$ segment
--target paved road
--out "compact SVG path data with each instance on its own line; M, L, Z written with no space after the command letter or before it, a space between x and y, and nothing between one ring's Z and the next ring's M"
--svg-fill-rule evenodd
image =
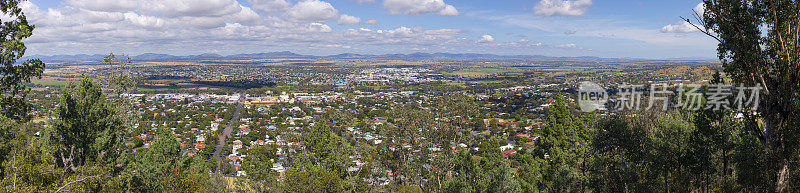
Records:
M215 150L212 157L216 160L216 169L219 173L222 160L220 156L222 149L226 142L226 138L230 135L233 130L235 124L239 118L241 109L244 101L246 97L245 94L240 94L240 98L237 102L237 106L235 111L231 119L226 126L223 132L223 134L219 136Z

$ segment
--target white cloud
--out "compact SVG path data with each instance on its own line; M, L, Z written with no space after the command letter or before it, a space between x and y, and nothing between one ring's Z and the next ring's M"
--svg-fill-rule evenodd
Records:
M361 18L353 16L350 16L345 14L341 14L339 18L338 23L340 25L352 25L357 24L361 22Z
M437 12L439 15L446 16L458 15L459 14L456 8L443 2L443 0L384 0L383 7L391 14L400 14L417 15Z
M697 5L696 6L696 7L692 10L700 16L703 16L705 11L705 4L701 2Z
M713 39L697 33L687 33L683 34L665 33L658 30L642 28L623 27L612 29L603 29L594 31L582 32L578 32L577 36L586 36L603 38L624 39L640 41L651 45L662 46L677 46L700 47L708 48L710 50L716 49L716 43Z
M688 33L698 31L698 29L689 23L685 21L681 21L681 22L674 24L670 24L663 27L660 31L663 33Z
M163 19L151 16L145 16L137 14L133 12L129 12L124 14L125 18L135 25L147 28L159 28L164 26L165 22Z
M373 25L378 24L378 21L376 20L368 20L365 22L363 23L366 24Z
M592 4L592 0L540 0L538 4L533 8L534 14L538 15L549 16L557 15L570 16L580 16L584 15Z
M261 11L265 13L280 13L286 10L292 6L291 3L290 3L285 0L248 0L248 1L252 6L253 9Z
M373 3L376 1L374 0L350 0L359 4L366 3Z
M331 27L328 26L324 24L318 23L310 23L308 29L310 30L308 31L317 32L330 32L332 31Z
M576 33L570 36L610 39L614 41L619 40L629 40L641 42L655 47L678 46L707 49L712 51L716 48L717 42L701 33L688 33L684 34L664 33L657 29L642 27L640 23L621 20L614 18L578 18L556 17L541 17L529 14L511 14L513 15L485 16L481 18L493 22L499 22L528 29L539 30L554 34L561 34L568 30L574 30Z
M222 16L239 12L241 8L239 3L235 0L172 0L168 1L158 0L119 0L115 1L101 0L67 0L66 4L70 6L90 11L109 12L124 12L133 11L143 13L173 17L199 17Z
M145 1L143 7L150 7L152 11L159 12L167 16L183 17L188 16L199 17L222 16L232 14L241 11L241 5L235 0L179 0L169 1L153 0L151 1Z
M484 43L493 42L496 40L490 35L482 35L480 40L476 41L479 43Z
M338 18L338 11L329 3L323 1L315 0L307 0L299 2L288 10L286 16L294 20L300 21L323 22L333 20Z
M235 0L204 0L224 10L208 11L204 5L177 6L190 0L177 0L181 2L164 2L153 0L130 1L120 0L121 4L104 4L99 0L95 0L101 4L92 4L90 0L71 0L57 7L42 10L29 0L20 3L30 22L37 26L33 36L25 41L30 54L68 54L85 53L90 54L119 51L133 54L151 52L177 54L191 54L208 51L234 53L248 53L256 51L263 51L263 47L276 47L280 50L305 50L302 48L337 49L347 48L347 45L372 46L369 51L380 50L392 53L409 49L413 47L435 50L441 47L454 45L454 41L462 37L462 31L457 29L425 29L418 27L399 27L394 29L362 28L337 31L324 22L336 21L343 24L378 24L376 20L366 20L345 14L341 14L328 3L317 0L309 0L301 1L295 5L281 5L283 1L249 0L249 5L240 4ZM216 50L220 47L226 47L231 49ZM266 6L277 2L279 6ZM146 3L155 7L142 7ZM218 4L226 1L227 5ZM462 46L468 46L465 42Z
M569 43L571 44L566 44L556 45L552 47L559 48L578 48L575 44Z
M511 48L536 47L540 47L544 44L540 42L533 43L531 40L525 39L521 39L519 40L514 42L502 43L497 44L497 46L502 46Z
M140 6L142 2L135 0L119 0L115 1L99 0L67 0L66 3L72 5L83 8L88 10L99 11L115 11L119 12L130 11Z
M411 37L413 34L414 33L412 29L407 27L399 27L399 28L392 30L388 30L388 34L390 34L396 37Z
M439 11L438 14L442 16L455 16L459 15L459 13L457 9L454 6L450 5L446 5L445 8Z

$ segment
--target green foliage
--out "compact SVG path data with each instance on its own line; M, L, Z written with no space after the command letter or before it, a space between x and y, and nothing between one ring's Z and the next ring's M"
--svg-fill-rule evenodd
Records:
M18 125L15 121L4 116L0 114L0 163L5 162L9 153L13 149L12 142L13 138L12 133L18 131ZM1 171L0 175L4 175L6 171Z
M276 181L277 174L271 169L272 165L272 161L277 158L276 153L277 149L272 146L263 145L265 146L258 146L254 148L247 151L248 158L244 160L243 167L246 172L249 179L261 182L271 182Z
M89 77L85 77L78 85L71 85L64 89L57 111L58 119L55 124L54 146L59 155L58 162L66 169L75 171L75 167L84 165L88 163L97 162L109 166L114 164L118 155L121 142L120 120L114 116L116 110L108 104L99 85L95 84Z
M298 192L309 193L324 192L329 193L342 192L341 182L342 180L334 173L328 171L315 169L301 171L295 170L287 171L286 177L282 184L282 189L287 192Z
M750 132L757 137L760 144L746 144L760 146L765 149L767 170L772 190L777 192L796 191L790 184L793 179L799 178L800 174L794 172L791 168L796 167L797 155L796 151L800 146L800 140L786 138L798 132L797 119L800 108L796 105L800 95L800 44L800 31L795 29L800 21L800 2L792 0L763 0L753 1L731 0L704 0L705 10L702 14L697 16L708 35L718 40L718 57L723 63L724 70L736 84L753 85L760 85L764 87L760 97L758 113L748 119L757 118L763 120L763 125L751 125ZM752 146L743 149L757 149Z
M9 158L3 162L3 174L5 175L2 181L3 192L47 192L54 191L65 176L63 171L53 168L43 155L36 149L33 146L27 145L25 139L15 139L12 141L8 141L3 144L13 147L17 147L7 155ZM0 122L4 123L0 127L5 127L3 130L18 126L0 114Z
M331 131L328 123L321 121L303 132L303 141L306 146L306 154L302 156L307 159L302 160L304 168L309 168L307 169L318 167L337 176L343 176L346 170L349 165L349 161L346 156L346 152L341 151L342 147L338 138Z
M588 161L587 159L589 151L592 131L583 118L576 116L572 111L573 108L568 105L563 97L557 97L555 102L547 111L547 116L545 120L546 127L542 129L542 133L543 139L536 142L537 152L545 161L547 165L546 170L543 174L544 184L540 187L552 191L577 191L582 189L588 179L586 172Z
M31 36L34 29L34 25L28 23L27 19L20 6L20 0L8 0L0 2L0 9L5 16L10 19L0 23L0 52L0 114L11 119L22 122L27 122L31 117L28 113L31 107L25 98L31 89L23 84L30 81L32 78L41 78L45 65L40 59L31 59L20 63L16 61L25 55L26 47L23 40Z
M120 175L119 179L123 189L138 192L160 192L172 190L182 190L187 187L208 188L202 185L202 181L208 181L207 176L200 175L208 172L204 166L206 160L200 159L189 159L181 157L180 145L175 138L170 129L160 129L150 148L143 148L129 156L123 163L124 170Z
M596 157L593 166L592 186L598 189L610 192L628 192L634 190L647 190L642 189L640 179L644 179L646 173L641 173L646 166L645 161L647 157L647 151L644 146L648 143L648 136L644 129L640 127L634 127L621 117L616 116L605 119L598 124L597 134L593 140L593 153Z
M456 164L453 169L454 177L445 182L442 192L520 192L522 189L516 180L512 175L510 169L507 165L496 143L488 142L485 144L495 144L485 146L480 149L487 149L478 155L481 157L474 158L472 154L465 150L459 151L454 157L452 162ZM497 142L495 137L494 141Z

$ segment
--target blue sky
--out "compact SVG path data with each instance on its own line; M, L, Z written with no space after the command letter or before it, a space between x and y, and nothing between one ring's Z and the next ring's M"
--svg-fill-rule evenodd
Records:
M26 41L29 48L28 54L98 54L112 51L131 54L156 53L183 55L206 53L228 54L288 51L304 54L323 55L346 53L376 54L426 52L513 54L559 56L593 56L615 58L714 58L716 43L680 20L679 16L690 16L693 10L703 11L697 0L619 0L615 1L577 0L504 0L500 1L470 0L177 0L170 1L150 0L67 0L61 1L31 0L23 5L23 10L37 27L32 38Z

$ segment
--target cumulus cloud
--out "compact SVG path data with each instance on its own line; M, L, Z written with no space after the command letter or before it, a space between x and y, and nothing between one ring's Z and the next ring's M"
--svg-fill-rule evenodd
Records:
M135 25L147 28L159 28L164 26L165 22L163 19L151 16L146 16L137 14L133 12L128 12L124 14L125 18Z
M129 11L134 9L141 5L141 2L136 0L120 0L116 1L94 0L67 0L66 3L72 5L83 8L88 10L99 11L107 11L111 12L114 11L118 12Z
M136 11L144 13L161 15L171 17L184 17L189 16L193 17L212 16L221 16L231 14L240 11L240 4L235 0L173 0L169 1L155 0L119 0L115 1L99 0L67 0L66 4L71 6L80 8L85 10L105 12L121 12Z
M69 0L58 7L42 9L28 0L20 3L30 22L37 25L34 35L26 41L30 54L52 54L101 53L120 48L133 53L155 52L177 54L203 52L221 47L231 48L222 51L237 53L249 52L271 46L287 49L296 48L314 48L325 49L346 48L350 45L369 46L394 52L399 48L412 47L431 49L458 44L466 46L475 43L458 41L463 35L462 31L457 29L424 29L420 27L400 27L392 29L362 28L336 31L325 22L336 21L341 24L378 24L375 20L364 21L357 17L339 13L331 4L318 0L291 1L287 0L248 0L248 5L239 4L236 0L177 0L168 2L157 0L120 0L113 4L98 0ZM210 11L206 5L188 5L192 2L197 4L208 3L221 9Z
M290 3L285 0L248 0L248 1L251 5L253 9L264 12L265 13L280 13L286 10L292 6L291 3Z
M446 5L445 8L439 11L438 14L442 16L455 16L459 15L459 13L457 9L454 6L450 5Z
M696 6L696 7L692 10L700 16L703 16L705 11L705 4L701 2L697 5Z
M690 24L690 23L683 21L680 22L675 24L670 24L663 27L660 31L663 33L688 33L697 31L699 30Z
M165 1L157 0L152 2L144 1L144 3L150 3L142 6L147 7L152 5L151 10L162 14L168 16L183 17L187 16L200 17L222 16L236 13L241 11L241 6L237 1L233 0L185 0Z
M493 42L496 40L490 35L482 35L480 40L476 41L479 43L484 43Z
M534 14L538 15L547 16L559 15L568 16L580 16L584 15L592 4L592 0L541 0L533 7Z
M449 16L458 15L459 13L455 7L451 5L447 4L442 0L384 0L383 7L391 14L398 14L417 15L431 13L436 13L443 16Z
M333 20L338 18L338 11L329 3L323 1L315 0L307 0L299 2L288 10L286 15L290 18L295 20L302 21L323 22Z
M239 12L231 15L232 20L239 23L244 23L253 24L258 22L261 20L261 16L257 13L251 8L242 6L242 10Z
M310 30L308 31L317 32L331 32L332 30L330 27L324 24L318 23L310 23L308 29Z
M338 23L340 25L352 25L356 24L361 23L361 18L353 16L350 16L345 14L341 14L339 18Z

